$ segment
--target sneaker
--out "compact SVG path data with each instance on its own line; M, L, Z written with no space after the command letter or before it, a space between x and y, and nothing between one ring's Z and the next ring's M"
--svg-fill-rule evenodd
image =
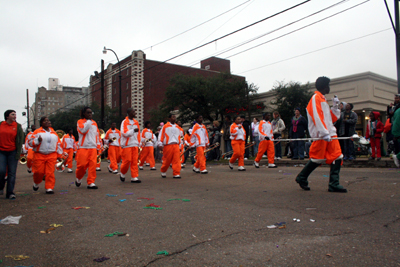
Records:
M233 164L232 164L229 162L228 162L230 170L231 169L233 169Z
M238 169L238 171L245 171L247 170L243 167L245 166L239 166Z
M27 172L30 173L32 172L32 169L31 168L27 168Z
M157 169L154 167L153 166L150 170L154 171L155 170Z
M254 161L253 165L257 168L259 168L259 163L255 161Z
M193 167L193 171L196 173L200 173L200 169L195 167Z
M111 173L114 171L109 167L111 166L107 166L108 171Z
M175 179L181 179L181 176L180 175L176 175L172 177Z
M77 177L75 183L76 187L80 187L82 179L79 179Z
M110 163L110 160L107 160L108 163Z
M93 183L92 183L86 187L88 188L86 189L98 189L98 187Z
M394 154L392 157L394 161L394 162L398 169L400 166L400 162L396 155Z
M143 170L143 166L139 166L139 168L138 166L139 170Z
M262 158L267 158L267 156L265 155L263 155Z
M115 174L118 174L118 170L115 170L111 173Z
M208 172L206 169L200 172L202 174L207 174Z
M281 157L277 157L277 160L281 160Z
M277 157L274 157L274 160L277 160Z
M276 168L278 167L274 164L268 164L268 168Z
M120 179L123 183L125 180L125 174L124 176L121 172L120 175Z
M150 166L150 164L148 163L146 163L145 166Z
M185 168L185 165L183 164L181 164L181 168Z
M33 190L36 191L39 189L39 185L35 183L33 183Z
M141 183L141 180L136 177L135 178L131 178L131 183Z
M54 194L54 191L51 189L46 189L46 194Z
M67 173L72 173L74 171L72 169L68 169Z
M249 159L245 157L244 160L248 160Z
M164 178L166 178L166 173L161 173L161 177Z
M16 199L16 195L13 193L11 193L8 197L8 199Z
M96 170L97 171L101 171L101 168L97 167Z

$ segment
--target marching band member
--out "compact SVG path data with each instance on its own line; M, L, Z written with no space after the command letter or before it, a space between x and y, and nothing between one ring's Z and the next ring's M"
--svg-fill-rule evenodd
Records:
M103 140L101 138L101 134L100 132L98 133L99 137L100 148L97 152L96 165L96 171L101 171L101 161L102 160L98 161L97 160L97 159L101 154L104 150L105 149L104 147ZM101 156L100 158L101 159Z
M232 165L238 158L238 171L245 171L244 164L245 143L246 137L246 133L244 129L241 124L241 117L237 116L234 123L231 125L230 130L230 134L231 144L234 152L230 160L229 161L229 168L233 170L233 165Z
M151 130L151 125L150 121L146 121L144 125L145 129L142 132L141 136L142 146L142 150L140 155L140 159L139 170L143 170L144 161L145 162L149 163L151 168L150 170L156 170L155 166L154 151L154 144L156 144L157 140L157 139Z
M161 170L161 174L162 178L166 178L166 173L171 163L172 163L173 174L173 178L177 179L181 179L180 173L181 169L179 144L182 133L177 124L175 124L176 120L176 116L171 114L168 116L169 122L164 125L159 136L159 140L158 145L163 152L163 158Z
M180 156L185 150L184 135L184 130L182 128L182 123L181 121L177 121L176 125L177 124L181 132L181 136L179 145L180 149ZM185 157L183 154L180 159L181 163L181 168L185 168Z
M121 131L116 128L116 124L114 121L111 125L111 127L107 132L105 136L105 141L108 146L108 157L110 161L110 165L107 167L109 171L110 172L114 174L118 174L118 165L121 159L120 150L120 145ZM117 140L113 141L113 139L114 138Z
M31 132L28 133L25 140L25 148L27 151L27 169L28 173L31 173L32 171L33 160L34 156L34 152L32 147L30 146L29 145L29 141L32 136L33 132L36 130L36 126L34 125L32 125L31 128Z
M65 134L62 141L61 145L63 149L64 152L68 154L68 158L65 165L68 169L67 173L72 173L73 171L72 169L73 163L72 163L74 151L76 150L75 139L75 138L73 135L73 129L69 129L68 134Z
M194 172L203 174L207 174L208 172L206 169L206 158L204 154L204 151L206 147L208 147L209 143L208 134L206 127L202 124L203 120L203 119L202 115L197 115L196 118L196 122L197 122L194 126L192 131L190 143L191 147L196 147L196 151L197 159L193 169Z
M270 120L270 115L269 113L265 113L263 117L263 120L259 123L258 130L259 140L260 140L257 157L256 158L254 162L254 166L259 169L259 163L264 153L267 151L268 163L268 168L275 168L277 167L274 163L275 152L273 140L274 140L272 126L269 120Z
M29 140L29 144L35 152L33 162L33 190L36 191L39 189L39 185L42 181L42 180L45 175L45 184L46 194L54 194L55 178L54 172L57 159L61 157L63 153L63 151L61 147L61 143L57 134L50 126L51 124L47 117L42 117L40 120L40 128L36 130L31 136Z
M339 175L343 157L338 139L331 140L337 136L336 129L333 124L340 117L339 100L336 96L333 99L333 107L330 109L327 101L324 95L330 93L330 79L326 77L320 77L315 81L315 86L317 90L310 100L306 109L308 117L308 129L312 138L322 138L322 140L313 141L309 152L310 160L303 169L296 177L296 181L302 189L308 191L310 188L307 181L308 177L321 163L325 162L331 165L328 192L336 192L345 193L348 191L339 184Z
M138 179L139 174L138 169L138 148L141 140L140 135L140 127L138 121L134 119L136 116L136 110L132 108L127 108L127 117L122 121L120 130L121 132L121 141L122 153L121 151L122 162L120 170L120 179L123 183L125 180L125 175L130 167L131 173L131 183L141 183L141 180Z
M185 155L184 153L184 158L183 167L185 167L185 164L189 156L190 151L186 148L190 147L190 141L191 133L191 129L188 129L184 137L184 143L186 150Z
M76 179L75 184L78 188L81 184L82 179L88 169L87 184L87 189L98 189L94 182L95 182L97 176L96 172L97 156L97 152L100 148L99 133L98 127L96 122L92 120L92 110L88 107L84 107L81 111L81 119L77 123L77 128L79 136L78 146L78 150L76 154L76 160L77 164L76 173Z

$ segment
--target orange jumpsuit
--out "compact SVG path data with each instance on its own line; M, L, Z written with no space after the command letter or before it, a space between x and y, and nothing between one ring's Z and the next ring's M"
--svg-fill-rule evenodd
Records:
M238 165L240 168L240 166L244 167L244 159L245 147L246 133L243 127L239 129L238 127L239 125L235 123L233 123L230 128L230 130L231 136L230 136L232 148L234 152L230 160L229 161L230 163L234 163L238 158Z
M182 135L180 128L177 124L172 124L168 121L163 127L160 133L159 138L159 146L163 147L163 158L162 165L161 170L160 168L161 173L166 173L171 163L172 163L173 175L176 176L180 175L181 168L179 143Z
M206 170L206 158L204 154L205 147L209 145L209 141L208 134L206 127L202 124L201 125L197 123L196 123L193 128L190 141L191 147L196 147L196 151L197 157L196 163L194 165L195 168L200 169L200 171L202 171Z
M25 142L25 148L27 151L27 166L28 170L32 170L34 154L33 148L30 146L29 145L29 140L31 137L33 133L34 132L29 132L26 137Z
M97 176L96 172L97 158L97 152L100 148L99 132L98 127L96 122L92 120L80 119L77 123L77 128L79 136L78 146L78 150L76 154L76 160L77 164L76 173L76 179L82 179L88 169L87 185L89 185L95 182Z
M155 167L154 150L154 145L157 141L157 139L153 133L150 129L145 128L142 132L141 136L142 150L140 156L140 162L139 166L141 167L143 166L145 161L150 164L150 167L153 168ZM152 141L145 142L150 139Z
M275 152L273 140L273 132L271 123L268 121L262 120L259 124L258 128L259 132L259 140L260 140L257 157L256 157L255 161L258 163L261 159L266 150L267 151L268 161L269 164L274 164L274 160ZM265 140L265 137L267 137L271 140Z
M322 138L327 136L336 137L336 129L333 124L340 116L340 109L334 108L330 109L328 104L324 95L318 91L315 91L315 93L308 104L307 109L306 107L308 118L308 126L311 138ZM343 157L340 146L339 141L335 139L329 142L322 140L318 140L313 142L310 148L309 155L312 162L319 163L327 162L325 163L332 164L337 159L342 159Z
M76 149L75 141L75 137L72 135L67 134L65 135L64 136L61 145L64 152L68 154L68 158L66 162L65 163L65 167L71 169L73 165L72 159L73 161L73 153Z
M55 174L54 176L55 166L58 158L62 156L63 151L61 147L61 143L57 134L51 127L48 132L41 127L34 132L31 136L29 140L29 145L34 148L35 154L34 152L33 167L34 171L33 176L33 180L35 184L40 184L45 176L45 189L54 189L55 183ZM43 137L40 143L39 141L39 136Z
M138 147L141 139L140 134L140 127L138 121L134 119L130 121L129 117L127 117L122 121L120 129L121 133L121 143L122 151L121 155L122 161L120 172L123 176L127 173L130 167L131 173L131 177L136 179L139 175L138 168ZM138 128L138 132L133 131Z
M120 150L120 144L121 132L117 129L113 130L110 128L107 132L105 136L105 141L109 148L108 149L108 158L110 161L110 168L114 171L118 170L118 163L119 163L121 159ZM109 142L109 140L113 138L115 137L117 141Z

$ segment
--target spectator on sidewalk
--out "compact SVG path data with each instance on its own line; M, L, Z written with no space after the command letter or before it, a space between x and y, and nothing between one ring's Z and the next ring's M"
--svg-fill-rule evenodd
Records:
M339 131L339 136L342 137L350 137L356 133L355 131L355 127L357 122L358 117L356 113L352 111L353 107L353 104L349 103L347 103L344 112L341 112L341 115L340 119L341 123ZM345 139L344 142L344 151L341 152L344 154L344 160L354 160L354 145L353 140L349 139Z
M272 125L273 134L274 138L275 156L275 159L280 160L282 157L282 153L281 144L279 139L281 138L282 134L285 129L285 125L283 120L280 117L280 115L278 111L274 111L276 112L273 112L273 118L274 118L271 123Z
M379 112L374 112L372 111L369 115L370 119L367 123L366 138L368 139L369 137L372 153L371 157L369 157L369 160L375 160L375 155L378 162L381 160L381 145L380 143L384 126L382 122L381 122L379 118L380 114Z
M246 133L245 147L246 146L248 145L248 141L250 137L250 126L251 126L249 121L247 120L246 119L244 115L240 115L242 126ZM247 148L246 150L245 148L244 160L247 160L249 157L249 148Z
M291 127L289 131L289 138L292 139L296 139L303 138L305 137L305 133L308 127L308 123L306 119L301 115L300 108L298 107L296 108L295 109L295 116L292 118L291 123ZM292 141L293 145L292 146L293 149L292 154L292 160L301 159L299 160L304 160L304 156L305 142L303 141Z
M227 152L232 151L231 141L230 136L230 127L232 123L230 115L226 115L225 118L225 120L223 126L223 137L225 144L225 153ZM226 159L230 159L229 155Z

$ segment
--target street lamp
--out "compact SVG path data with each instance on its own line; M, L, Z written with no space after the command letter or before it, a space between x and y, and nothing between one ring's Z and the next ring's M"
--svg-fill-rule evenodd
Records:
M116 53L111 49L107 48L104 45L103 54L107 54L107 50L113 52L117 59L119 67L119 117L121 120L122 116L122 108L121 95L122 81L121 68L119 59Z

